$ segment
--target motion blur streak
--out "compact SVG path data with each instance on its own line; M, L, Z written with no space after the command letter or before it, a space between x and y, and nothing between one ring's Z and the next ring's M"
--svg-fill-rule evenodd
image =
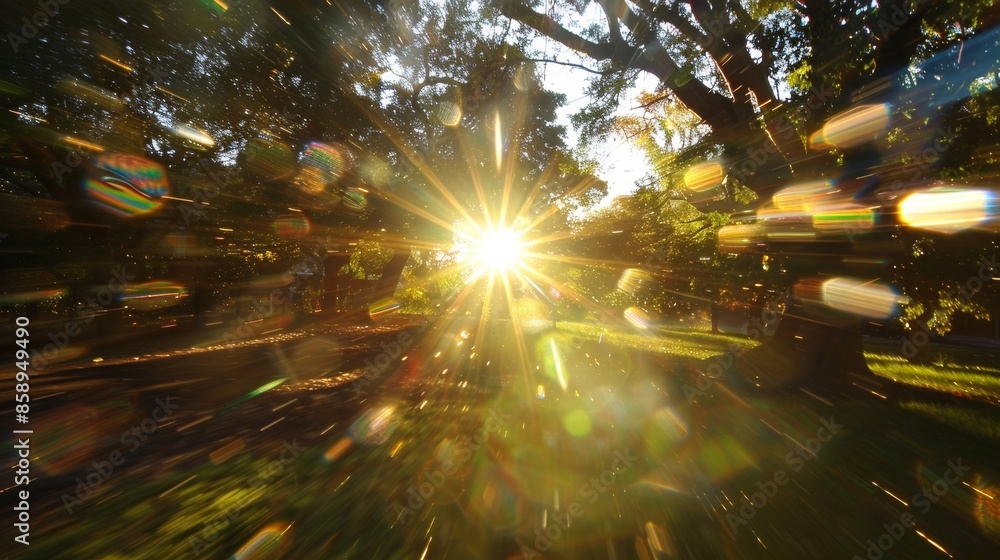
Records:
M1000 168L1000 15L996 2L677 0L484 0L34 0L4 3L0 32L0 238L0 412L14 428L0 444L11 478L0 489L0 524L24 539L0 545L9 560L575 560L1000 558L1000 244L997 202Z
M848 278L833 278L822 283L822 301L831 307L857 315L879 319L889 318L895 313L900 296L888 286L872 281L864 281Z
M774 205L778 208L786 210L799 210L809 208L813 203L824 200L831 194L836 192L831 182L823 180L796 184L782 189L773 196Z
M709 162L697 164L688 169L684 175L684 183L687 188L696 191L704 191L716 186L723 180L723 171L722 166L717 163Z
M993 191L978 189L962 189L950 187L936 187L925 191L908 195L900 204L901 220L914 227L946 233L953 233L982 224L988 220L992 220L998 218L997 197Z
M887 104L875 104L871 105L859 105L836 115L828 120L821 130L809 140L813 149L845 148L871 141L885 131L889 123L890 109Z

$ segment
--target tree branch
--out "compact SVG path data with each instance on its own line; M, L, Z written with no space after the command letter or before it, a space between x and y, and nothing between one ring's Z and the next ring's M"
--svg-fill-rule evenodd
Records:
M710 41L709 36L704 33L692 24L687 18L683 17L677 9L676 5L672 5L661 4L655 5L649 0L638 0L636 3L658 21L669 24L675 28L683 35L693 40L701 45L709 45Z
M551 63L564 66L577 68L598 75L608 75L615 72L611 70L595 70L584 65L551 59L543 59L527 57L523 57L524 61L543 63Z
M669 98L670 93L668 92L654 98L646 103L644 103L632 108L633 109L648 109L653 105L659 102Z
M616 9L623 0L597 0L605 15L607 22L612 43L618 43L623 42ZM611 6L612 2L615 6Z

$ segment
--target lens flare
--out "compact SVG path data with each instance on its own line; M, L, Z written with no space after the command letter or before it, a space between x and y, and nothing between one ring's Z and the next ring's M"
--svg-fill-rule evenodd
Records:
M873 210L853 203L842 203L818 206L811 209L813 225L817 230L826 231L868 231L874 228L875 218Z
M619 290L626 293L635 294L650 286L653 279L652 275L646 270L635 268L629 268L624 271L619 279L617 286Z
M832 308L864 317L882 319L890 317L896 313L900 297L890 286L879 283L848 278L838 277L827 280L822 284L821 293L822 301Z
M394 417L395 406L388 405L377 409L370 409L353 423L349 430L352 438L357 443L368 446L375 446L384 443L396 428L397 421Z
M311 224L307 217L300 213L288 214L278 216L273 225L274 230L279 237L290 239L299 238L308 235L311 229Z
M291 535L289 531L291 525L280 522L276 522L268 525L260 530L231 557L235 560L252 560L278 557L291 545Z
M476 242L474 257L476 262L495 272L501 272L505 270L514 268L520 263L520 259L524 256L524 244L519 233L510 229L498 229L485 235Z
M329 145L317 142L311 142L306 147L300 159L301 167L296 181L300 189L309 194L316 194L324 191L328 185L338 182L343 176L348 165L347 154L346 150L337 145Z
M165 280L160 280L127 286L118 299L131 308L144 311L166 308L181 303L188 294L186 288Z
M925 191L909 195L899 205L902 221L913 227L946 233L954 233L970 227L976 226L996 215L996 198L989 190L968 190L945 187L937 187Z
M179 124L173 128L173 131L176 135L184 139L206 147L211 147L215 145L214 139L206 132L196 127L185 124Z
M652 324L652 317L644 310L638 307L630 307L624 311L624 318L631 324L640 329L649 329Z
M788 210L801 210L815 204L829 200L831 196L837 192L830 181L821 180L799 183L782 189L773 196L774 205L779 209Z
M83 190L94 205L112 215L125 218L151 213L159 209L162 204L162 197L170 195L170 190L166 169L156 162L140 157L127 154L105 154L94 159L83 185Z
M697 164L688 169L684 175L684 183L687 188L693 191L699 192L707 190L717 186L721 183L724 177L723 171L720 164L711 162Z
M438 119L447 126L452 127L457 126L461 120L462 116L462 112L460 107L456 103L448 101L442 101L438 108Z
M718 233L718 245L720 251L735 253L753 251L757 247L762 247L766 245L766 233L761 223L753 224L736 224L723 226Z
M810 139L810 143L814 149L844 148L858 145L874 140L882 134L888 127L891 108L888 104L862 104L837 114L828 121L821 130Z

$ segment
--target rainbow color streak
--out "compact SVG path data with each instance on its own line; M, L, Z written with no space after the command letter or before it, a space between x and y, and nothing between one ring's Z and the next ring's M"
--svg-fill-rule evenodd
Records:
M816 229L826 231L867 231L873 229L875 222L875 217L872 209L846 203L811 208L813 216L813 225Z
M367 206L368 202L365 190L356 187L345 189L342 195L342 201L345 208L351 211L360 212L364 210Z
M291 535L289 531L292 525L279 522L275 522L268 525L259 531L242 547L232 556L230 560L257 560L280 557L282 552L286 550L291 540Z
M126 287L120 298L122 302L133 308L140 310L147 310L158 309L175 305L179 303L188 295L186 289L180 286L173 284L168 281L153 281L145 283L130 285Z
M165 167L157 163L141 157L125 154L107 154L96 157L92 162L92 167L83 185L84 192L100 209L117 216L125 218L147 214L155 211L161 207L161 197L170 193Z
M322 192L328 184L337 182L344 175L346 164L346 151L340 148L317 142L312 142L307 145L301 157L301 168L297 181L304 190L313 193Z
M644 310L638 307L630 307L624 311L624 318L630 323L636 327L644 330L650 328L652 325L652 317Z
M395 407L390 405L377 409L369 409L351 425L349 432L352 439L357 443L370 446L380 445L386 441L396 428L397 421L394 417Z
M950 234L978 226L987 221L996 218L998 214L998 197L994 191L983 189L968 189L956 187L940 186L908 195L899 205L900 215L903 222L912 227Z
M372 305L369 312L370 317L373 318L396 311L400 308L400 304L398 302L391 300L383 300Z
M307 217L300 213L294 214L281 215L276 218L274 224L274 229L278 236L284 238L295 238L307 235L311 229L311 224Z

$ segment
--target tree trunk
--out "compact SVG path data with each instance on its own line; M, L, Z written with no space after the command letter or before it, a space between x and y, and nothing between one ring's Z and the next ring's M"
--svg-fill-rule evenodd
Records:
M755 62L746 48L732 45L746 45L746 38L730 25L725 37L711 38L680 17L669 18L671 14L661 13L691 39L702 44L717 63L730 88L731 97L724 95L686 72L653 33L639 33L639 28L654 30L659 22L634 14L622 2L602 3L607 15L610 37L607 41L595 42L564 27L549 14L537 11L523 0L496 0L494 5L505 15L568 47L597 61L611 61L619 70L636 69L652 74L686 107L703 120L712 129L714 142L724 144L742 144L749 138L759 139L764 147L762 154L777 154L776 160L767 162L766 169L781 167L778 158L789 164L806 157L806 152L791 122L767 110L763 114L765 131L756 130L753 124L757 114L750 97L753 92L758 104L767 105L776 100L768 79L766 67ZM717 20L708 10L697 14L697 7L692 4L696 17L705 29L725 28L728 24ZM620 24L632 29L636 36L632 43L620 34Z
M369 300L369 306L378 302L389 298L394 294L402 276L403 270L410 257L411 254L409 249L397 248L387 264L386 264Z
M862 339L862 322L859 318L813 305L795 302L783 315L773 337L755 348L743 353L738 360L739 370L749 378L772 385L785 386L844 384L858 383L871 388L881 386L882 382L870 371L864 357Z
M338 254L328 257L324 262L324 272L322 302L322 309L324 313L336 313L340 306L337 299L339 294L339 272L350 260L350 254Z
M933 354L931 350L930 336L931 332L926 326L931 317L932 313L928 312L921 315L917 320L909 321L910 327L905 329L905 340L903 346L902 354L910 363L922 365L928 365L932 363L933 359Z

